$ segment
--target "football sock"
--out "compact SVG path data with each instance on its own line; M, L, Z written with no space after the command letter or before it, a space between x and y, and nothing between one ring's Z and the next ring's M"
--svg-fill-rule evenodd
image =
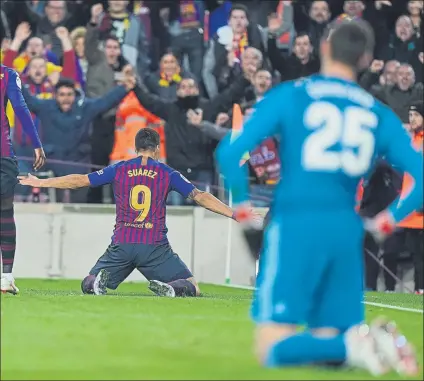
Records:
M168 284L173 287L175 291L175 295L178 297L195 297L196 295L196 287L189 281L185 279L180 279L171 282Z
M2 210L0 214L0 244L2 256L3 269L3 273L11 273L13 268L14 260L15 256L16 240L16 229L13 209L6 210Z
M267 356L266 363L266 367L292 366L305 364L320 364L332 362L340 362L345 360L346 356L346 349L344 341L344 335L340 335L330 338L320 338L313 336L310 332L305 332L294 335L283 340L271 347Z
M84 278L81 284L81 289L84 294L94 294L94 282L96 278L96 276L94 275L88 275L88 276Z

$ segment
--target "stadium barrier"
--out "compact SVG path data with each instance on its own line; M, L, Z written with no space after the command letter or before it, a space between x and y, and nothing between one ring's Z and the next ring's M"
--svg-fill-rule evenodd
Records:
M18 241L14 271L16 277L37 278L82 279L88 272L109 245L115 220L114 205L105 205L38 203L17 203L15 206ZM255 286L256 265L247 253L248 249L241 233L240 226L233 221L212 213L202 208L185 206L186 207L167 207L167 222L169 233L169 239L174 251L178 253L200 282L219 284L230 284L244 286ZM397 286L397 291L404 292L413 288L413 269L409 267L398 270L401 280ZM145 278L135 270L127 281L145 281ZM383 270L379 279L379 290L384 290Z
M50 203L41 204L35 203L17 203L15 206L18 241L14 271L16 277L43 278L82 279L88 272L109 245L115 218L115 205L60 204ZM231 283L249 286L253 285L256 273L256 265L247 254L247 248L237 223L198 207L186 207L167 207L167 223L169 230L169 239L174 250L194 273L197 279L201 282L223 284L230 277ZM129 276L128 281L146 280L136 271ZM230 239L228 235L230 222L232 226ZM226 257L227 253L231 256L230 260ZM227 274L226 265L230 266Z

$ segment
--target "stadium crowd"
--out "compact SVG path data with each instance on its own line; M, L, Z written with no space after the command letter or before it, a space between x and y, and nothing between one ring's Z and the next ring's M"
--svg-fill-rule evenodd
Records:
M133 145L135 133L142 127L153 127L159 132L162 142L161 158L201 188L214 189L220 185L213 158L217 142L230 130L238 130L256 102L275 84L304 77L319 72L319 40L329 22L347 17L366 19L375 31L376 47L372 64L360 77L360 84L396 112L419 146L423 142L423 1L388 0L376 1L303 1L253 0L236 2L215 0L134 1L120 0L38 0L18 1L6 0L1 5L1 62L20 72L26 98L49 159L45 169L59 176L68 173L84 173L136 156ZM278 138L270 138L247 156L251 177L251 194L256 206L268 206L279 177L281 164L278 152ZM366 215L374 215L395 199L405 186L404 175L381 163L364 188L360 211ZM385 265L395 270L400 252L409 251L415 262L416 290L423 290L423 272L422 223L417 225L416 218L387 243ZM9 106L8 116L13 128L13 145L18 156L24 158L33 155L28 139L18 122L14 122L13 111ZM100 203L109 201L102 187L84 193L73 191L59 195L58 201ZM376 262L367 255L367 286L376 289ZM120 86L126 73L133 73L139 80L134 92ZM21 190L23 200L42 199L35 189L29 196ZM187 203L175 194L170 194L169 203L175 205ZM30 171L30 161L20 160L21 172ZM57 108L47 108L45 100L56 99ZM96 99L89 111L83 105L91 98ZM385 286L392 291L395 285L388 276ZM366 249L377 254L378 250L370 241ZM421 234L421 246L417 244L416 234ZM411 228L415 237L409 239Z

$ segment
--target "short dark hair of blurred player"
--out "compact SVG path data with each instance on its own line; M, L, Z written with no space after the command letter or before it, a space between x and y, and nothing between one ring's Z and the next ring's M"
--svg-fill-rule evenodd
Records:
M118 163L87 175L71 175L47 179L41 179L31 176L20 178L20 183L24 185L65 189L104 185L109 183L113 185L116 203L116 223L111 244L81 284L83 293L106 294L106 288L114 289L129 276L134 269L138 269L150 282L149 288L159 296L199 296L200 290L191 272L170 246L167 238L166 215L166 201L168 193L173 190L185 197L193 200L199 205L213 212L235 219L232 209L207 192L200 191L178 172L158 161L160 138L157 132L149 128L144 128L137 133L135 140L136 158Z
M1 197L0 224L0 243L2 264L1 285L1 291L16 294L20 291L16 286L12 273L15 255L16 239L16 229L14 215L14 195L15 187L17 183L18 167L10 136L10 125L6 113L6 105L9 99L16 116L19 120L25 132L28 136L34 149L35 158L34 165L34 169L37 170L42 167L45 161L45 156L39 136L22 93L21 87L21 80L16 71L1 64L0 71L0 85L1 99L3 103L1 111L0 132L0 193Z
M329 25L322 41L320 49L322 65L330 65L337 70L337 68L346 67L356 75L358 73L369 67L373 57L373 52L375 44L375 38L371 27L365 22L358 20L353 20L345 19L341 22L336 21Z

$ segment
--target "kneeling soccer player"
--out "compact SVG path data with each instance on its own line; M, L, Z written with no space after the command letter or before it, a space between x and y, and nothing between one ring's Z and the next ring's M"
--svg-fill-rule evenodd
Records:
M64 189L113 184L116 203L116 223L111 243L104 254L99 259L81 284L83 293L100 295L105 294L107 288L114 289L129 276L134 269L139 270L150 282L149 288L158 295L171 297L182 296L198 296L201 292L191 272L176 253L174 253L167 239L166 214L166 201L168 193L173 190L178 192L184 197L192 199L199 205L218 214L235 219L233 210L209 193L200 191L189 181L178 172L158 161L160 140L157 132L145 127L136 134L135 147L138 154L136 158L118 163L87 175L71 175L47 179L41 179L31 176L20 178L20 184L38 187L50 187Z
M297 81L283 83L265 95L236 139L222 142L217 154L221 169L232 191L233 200L237 207L240 223L249 226L249 215L244 204L248 199L248 184L246 174L239 165L244 152L249 152L266 138L276 135L281 136L280 155L283 164L281 178L274 196L270 223L265 231L264 247L261 253L256 292L252 307L252 313L256 326L256 353L260 362L267 367L291 366L340 362L379 375L391 369L406 375L417 375L418 363L410 343L390 324L379 321L365 326L362 251L364 227L377 238L382 239L393 230L399 221L423 205L423 188L422 155L412 148L410 139L394 112L371 96L356 83L357 73L367 65L374 49L374 38L371 27L361 20L337 25L329 29L321 43L321 74ZM395 202L373 219L363 221L354 210L358 182L371 170L375 157L386 157L388 162L411 175L415 181L415 187L401 203Z

